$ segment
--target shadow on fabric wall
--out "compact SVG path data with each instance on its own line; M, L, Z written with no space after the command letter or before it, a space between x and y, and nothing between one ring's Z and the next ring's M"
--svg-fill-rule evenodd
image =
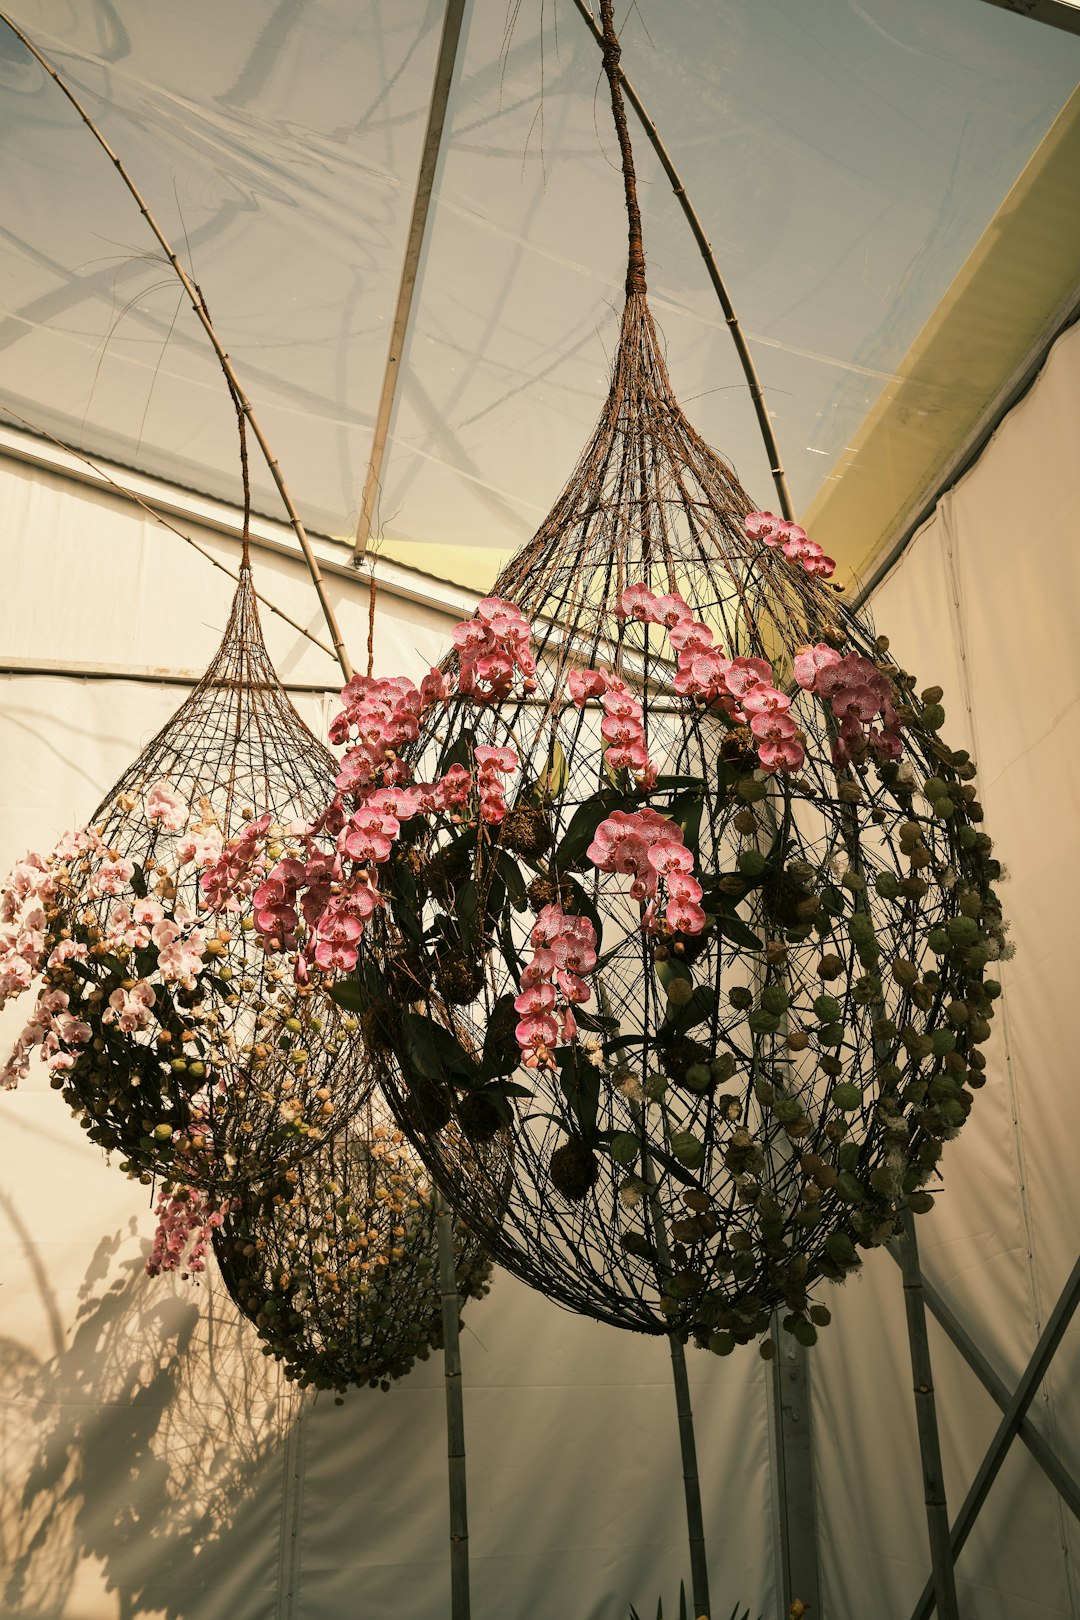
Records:
M150 1281L143 1272L146 1245L137 1243L132 1229L101 1240L83 1281L71 1342L46 1362L11 1338L0 1343L0 1614L21 1620L60 1620L83 1558L101 1561L107 1588L117 1591L120 1617L161 1613L170 1619L237 1612L246 1606L228 1599L245 1562L237 1548L248 1547L246 1577L253 1575L251 1547L272 1544L280 1518L282 1445L300 1399L280 1378L220 1286Z

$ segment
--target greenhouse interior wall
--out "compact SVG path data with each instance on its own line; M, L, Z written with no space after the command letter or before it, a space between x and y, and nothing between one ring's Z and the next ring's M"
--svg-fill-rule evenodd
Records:
M447 1611L445 1434L440 1359L435 1355L392 1391L302 1398L281 1379L215 1279L150 1281L142 1272L153 1223L150 1193L108 1167L40 1075L0 1101L0 1552L0 1615L53 1620L300 1620L442 1620ZM972 1124L946 1152L944 1190L917 1228L924 1269L1010 1389L1014 1387L1076 1259L1079 1111L1075 1059L1080 913L1080 673L1075 622L1080 593L1080 490L1074 448L1080 425L1080 328L1070 330L967 474L947 493L873 596L872 611L904 665L951 695L947 736L977 757L987 820L1011 877L1005 893L1017 947ZM473 1589L476 1620L625 1620L631 1602L650 1617L662 1592L667 1615L685 1570L679 1459L666 1345L567 1315L501 1272L488 1298L466 1308L463 1341ZM0 460L0 545L3 549L0 859L5 864L81 823L211 655L227 615L231 583L206 560L117 493L10 453ZM816 1525L823 1620L907 1620L930 1573L900 1271L880 1250L842 1290L825 1290L834 1320L810 1355ZM768 1367L751 1347L722 1360L696 1351L689 1359L716 1614L782 1615ZM964 1620L1051 1620L1080 1617L1077 1524L1026 1450L1015 1442L957 1565ZM470 597L399 568L377 595L375 669L417 675L439 656ZM930 1328L947 1493L954 1514L996 1429L1001 1413L935 1323ZM1029 1415L1068 1469L1080 1470L1080 1328L1069 1327ZM309 724L324 727L339 683L328 656L267 612L269 650ZM317 603L287 532L259 527L255 581L266 598L318 634ZM367 580L341 565L330 576L347 643L358 660L369 633ZM187 532L229 569L239 545L220 525L186 522ZM0 1023L5 1038L17 1034L17 1006Z

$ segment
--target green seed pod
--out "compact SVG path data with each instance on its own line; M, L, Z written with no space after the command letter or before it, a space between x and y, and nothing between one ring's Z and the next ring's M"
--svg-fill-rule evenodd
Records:
M950 918L946 926L946 931L951 942L955 945L961 947L970 947L978 944L980 937L978 925L973 918L961 914Z
M829 1257L839 1266L850 1267L857 1262L857 1256L854 1244L849 1236L841 1231L834 1231L825 1239L825 1250Z
M769 1013L780 1014L785 1012L790 1004L790 995L781 984L768 984L762 990L760 1000L761 1009Z
M834 1087L831 1096L831 1101L836 1108L846 1112L855 1111L861 1107L863 1099L863 1093L857 1085L846 1081Z
M828 994L822 994L814 999L813 1008L816 1017L823 1023L832 1023L840 1019L842 1015L842 1005L838 999Z
M692 1170L701 1168L706 1159L706 1147L691 1131L675 1131L669 1138L672 1155L686 1168Z
M838 1176L836 1186L837 1195L846 1203L855 1204L862 1202L865 1196L865 1188L862 1182L850 1171L842 1171Z
M763 854L754 848L742 851L738 856L736 865L741 874L750 878L760 877L766 870L766 860Z

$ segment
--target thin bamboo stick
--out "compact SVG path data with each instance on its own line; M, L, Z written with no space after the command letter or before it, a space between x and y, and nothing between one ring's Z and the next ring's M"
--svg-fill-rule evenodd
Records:
M903 1283L920 1450L924 1482L924 1496L933 1575L933 1587L939 1620L959 1620L947 1505L944 1484L920 1267L912 1215L906 1212L898 1245L903 1271Z
M471 1615L465 1438L460 1346L460 1299L458 1294L453 1242L452 1214L440 1192L435 1193L440 1297L442 1308L446 1407L449 1498L451 1587L451 1620L468 1620Z
M180 282L196 315L215 351L238 411L250 426L282 501L306 561L344 678L348 682L353 671L314 551L279 467L227 353L213 325L202 291L187 273L125 166L81 102L58 72L10 17L0 11L0 19L20 41L62 92L115 167Z

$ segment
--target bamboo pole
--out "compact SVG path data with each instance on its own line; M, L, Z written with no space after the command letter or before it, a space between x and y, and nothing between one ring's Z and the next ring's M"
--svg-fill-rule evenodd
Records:
M282 501L306 561L344 678L348 682L353 671L315 553L279 467L228 355L214 327L202 292L184 268L127 169L83 105L58 72L10 17L0 11L0 20L20 41L62 92L112 163L135 202L181 284L195 314L215 351L238 412L251 429Z
M794 509L777 441L756 366L708 237L656 126L622 68L618 66L617 71L620 84L657 156L693 234L724 315L747 383L764 444L782 515L789 521L794 521ZM573 1L602 49L605 36L585 0Z
M694 1425L684 1345L677 1335L671 1333L669 1340L681 1450L695 1620L709 1620L710 1606L708 1571Z
M903 1272L903 1284L921 1461L923 1473L925 1506L933 1574L933 1589L939 1620L959 1620L948 1514L940 1452L940 1444L920 1268L913 1219L909 1211L904 1216L898 1246Z
M672 1333L668 1337L677 1412L691 1570L691 1583L694 1607L694 1620L709 1620L711 1612L706 1548L694 1425L684 1346L677 1334ZM654 1245L660 1270L667 1275L672 1269L667 1230L659 1200L654 1192L648 1198ZM643 1147L641 1163L643 1179L652 1184L652 1165L647 1151Z
M457 1285L453 1240L452 1214L441 1193L436 1190L435 1199L440 1299L442 1308L446 1409L449 1499L451 1588L451 1620L469 1620L471 1613L465 1439L460 1347L460 1301Z

